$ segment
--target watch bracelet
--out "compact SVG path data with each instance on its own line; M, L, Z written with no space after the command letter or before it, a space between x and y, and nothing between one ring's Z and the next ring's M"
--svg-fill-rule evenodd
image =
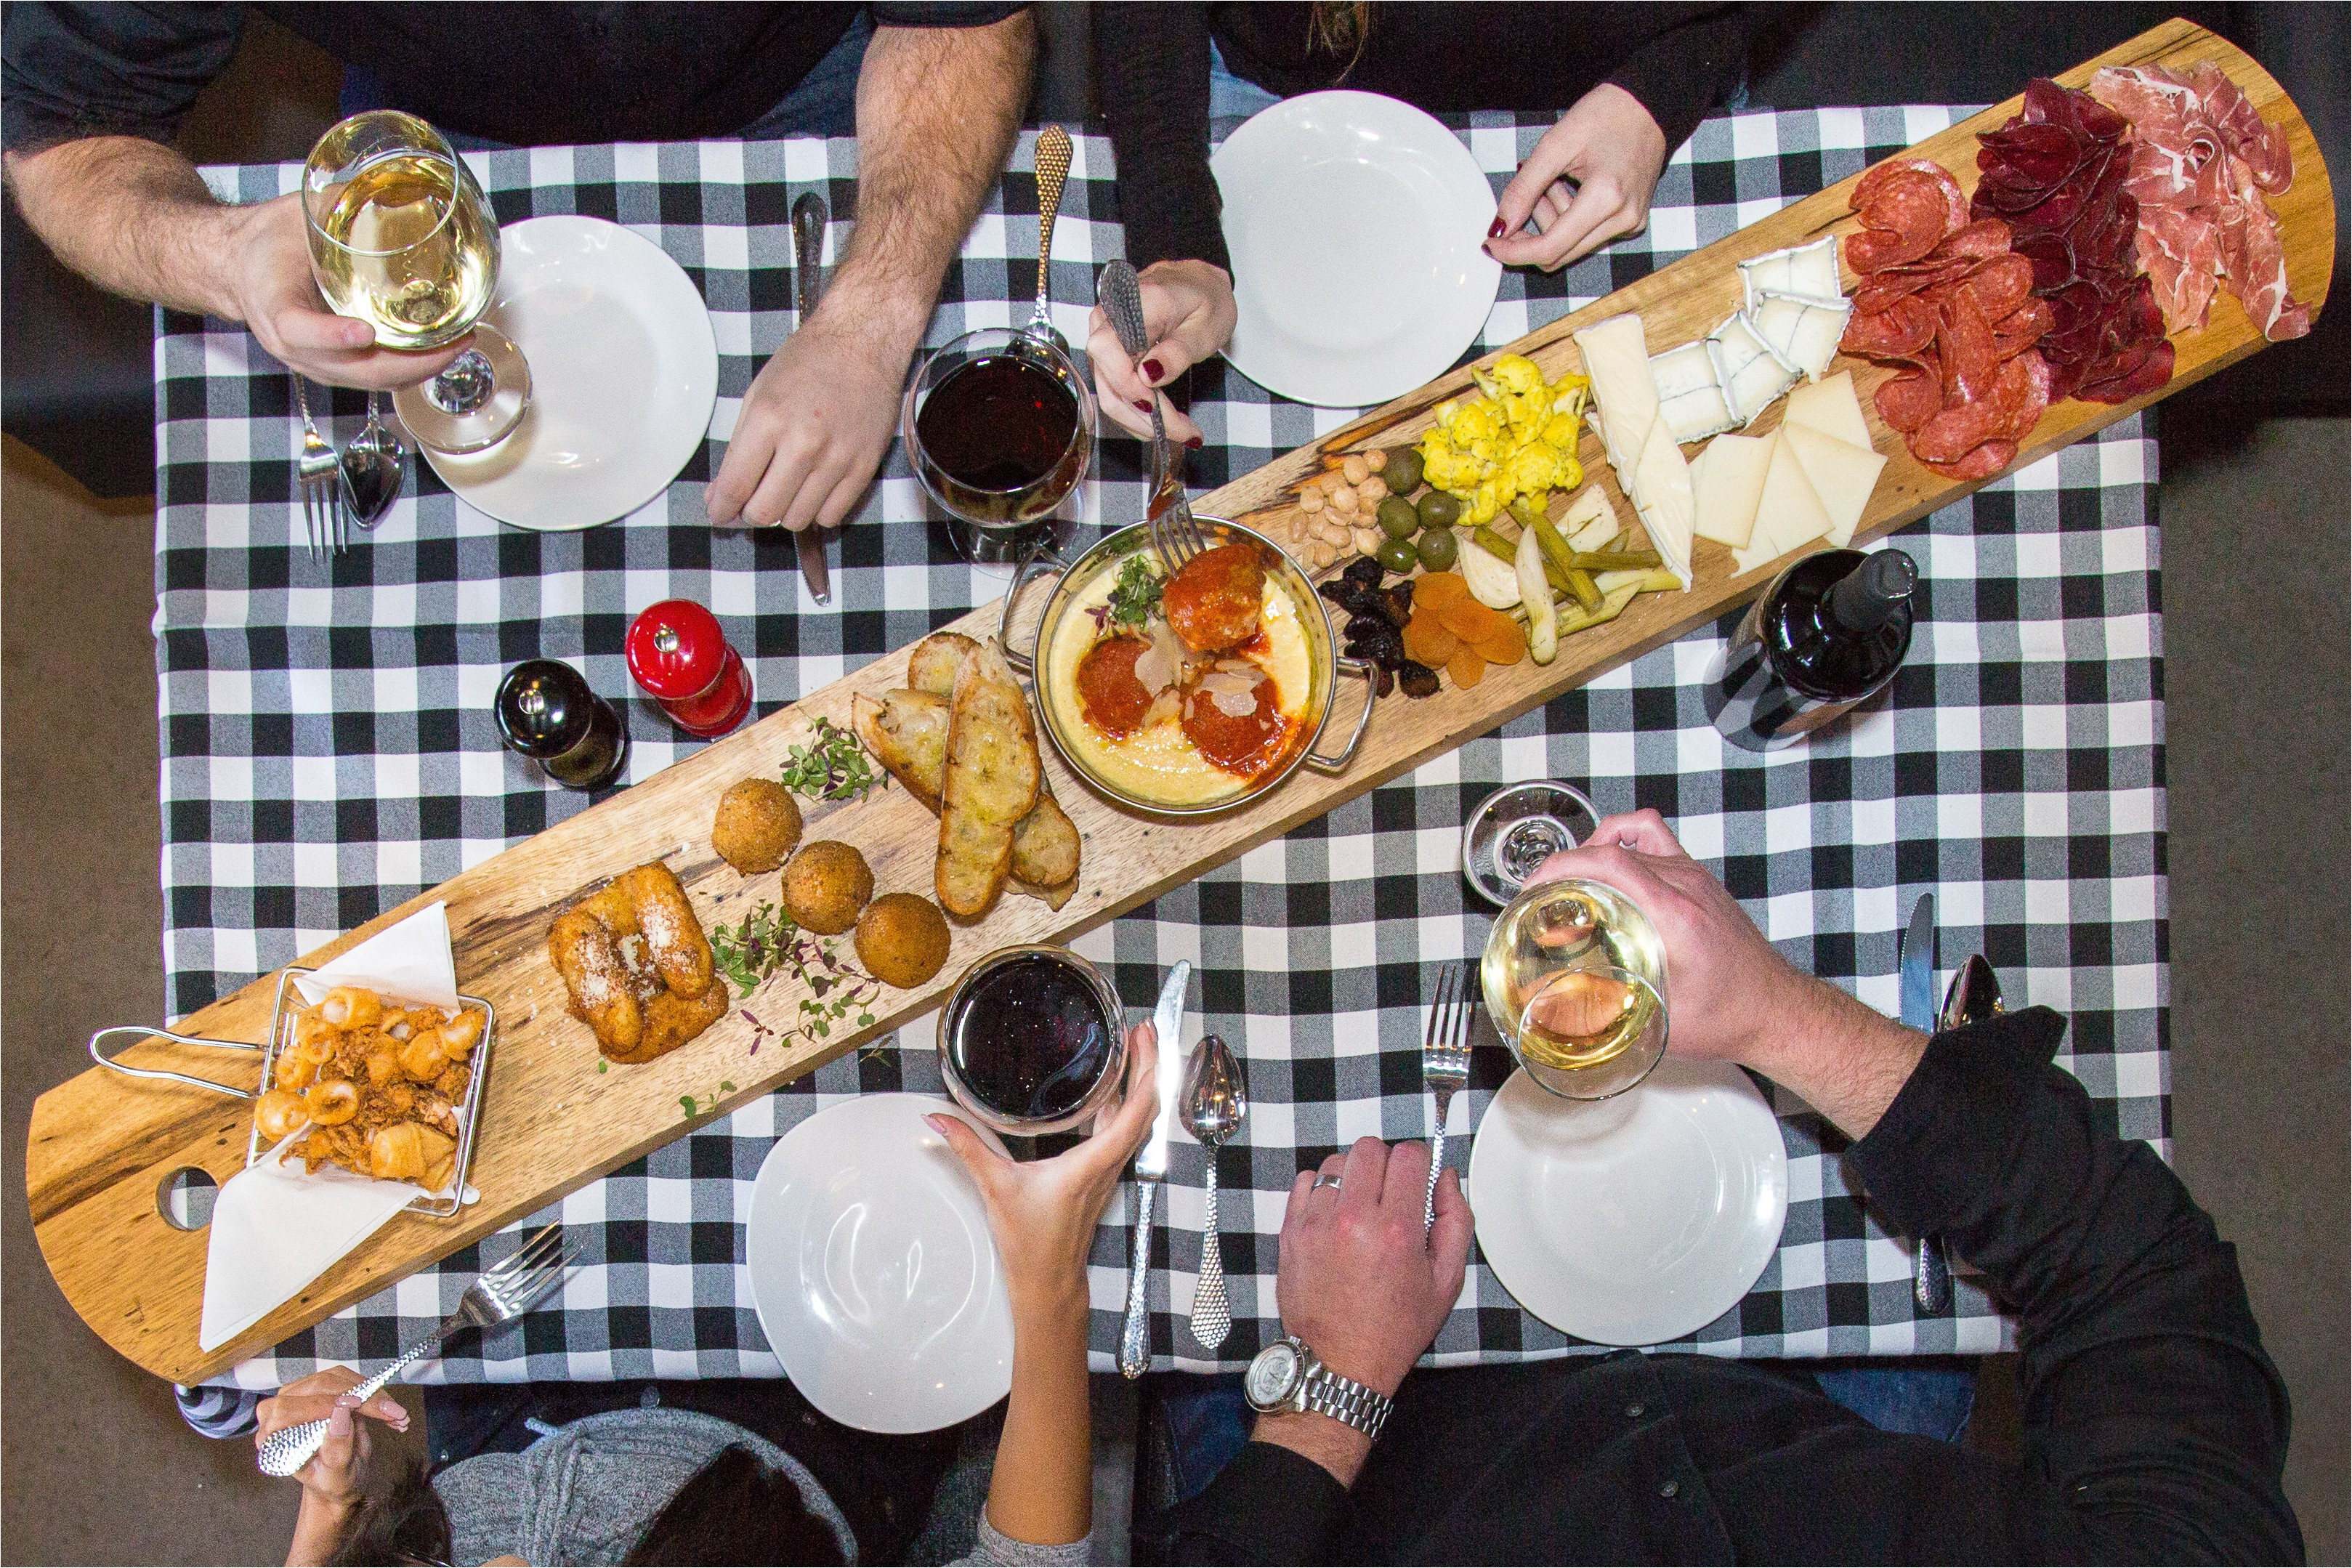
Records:
M1305 1410L1343 1422L1376 1441L1392 1409L1392 1401L1373 1390L1318 1363L1301 1392Z

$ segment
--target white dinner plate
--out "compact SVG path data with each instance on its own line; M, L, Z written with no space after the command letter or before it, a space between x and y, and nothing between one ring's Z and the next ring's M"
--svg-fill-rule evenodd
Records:
M1641 1087L1611 1100L1586 1103L1559 1099L1517 1070L1490 1104L1475 1135L1469 1183L1477 1241L1497 1279L1529 1313L1562 1331L1596 1343L1647 1346L1701 1330L1738 1302L1759 1278L1779 1247L1788 1206L1788 1163L1777 1118L1744 1072L1730 1065L1667 1057Z
M661 494L700 447L710 424L719 385L715 340L704 300L685 273L659 247L620 226L596 218L564 215L531 218L502 227L499 288L486 319L517 344L530 365L531 401L517 428L493 447L467 456L424 451L437 475L466 501L500 521L535 531L576 531L626 516ZM423 394L412 386L394 395L404 420Z
M1502 267L1481 247L1496 203L1486 176L1460 139L1430 115L1400 100L1363 91L1333 90L1290 98L1249 119L1214 153L1211 165L1223 199L1223 229L1233 262L1238 318L1225 356L1243 374L1281 396L1325 406L1366 406L1398 397L1447 371L1477 337L1493 309Z
M747 1222L746 1255L752 1300L762 1329L793 1385L819 1410L847 1426L884 1433L930 1432L989 1408L1011 1391L1013 1339L1009 1299L977 1187L945 1142L922 1120L927 1113L955 1110L945 1098L896 1093L862 1096L828 1107L790 1130L773 1145L756 1179ZM980 1135L1002 1152L1003 1145L983 1128Z

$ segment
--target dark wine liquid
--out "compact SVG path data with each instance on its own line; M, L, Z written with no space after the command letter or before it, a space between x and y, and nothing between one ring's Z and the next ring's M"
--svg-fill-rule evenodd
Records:
M961 996L956 1011L944 1024L949 1057L966 1089L987 1107L1008 1119L1049 1121L1069 1113L1093 1090L1112 1057L1116 1036L1094 989L1084 977L1057 959L1034 954L1013 959L985 973Z
M1074 450L1079 411L1076 397L1053 373L1017 353L997 353L978 358L949 374L929 395L916 419L920 450L955 506L981 521L994 521L1020 518L1066 467Z

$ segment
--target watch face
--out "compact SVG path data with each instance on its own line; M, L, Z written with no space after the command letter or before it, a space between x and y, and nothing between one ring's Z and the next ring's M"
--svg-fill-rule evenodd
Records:
M1249 1404L1261 1410L1270 1410L1283 1404L1294 1390L1302 1365L1297 1349L1286 1341L1278 1341L1264 1348L1251 1363L1244 1378L1244 1392Z

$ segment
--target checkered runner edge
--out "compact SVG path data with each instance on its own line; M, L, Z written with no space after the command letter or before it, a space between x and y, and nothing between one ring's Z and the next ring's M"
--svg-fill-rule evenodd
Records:
M1180 1139L1150 1286L1155 1365L1236 1369L1276 1332L1275 1242L1292 1175L1361 1135L1423 1137L1433 1106L1418 1084L1423 1012L1444 964L1479 951L1490 917L1459 879L1457 833L1468 807L1507 780L1574 780L1608 810L1656 806L1793 960L1894 1012L1898 925L1919 891L1937 892L1944 955L1986 952L2012 996L2070 1015L2063 1061L2123 1133L2167 1144L2168 1119L2162 723L2153 422L2133 419L1991 486L1898 536L1924 567L1923 614L1909 662L1883 702L1815 743L1762 759L1724 746L1706 720L1696 685L1728 622L1654 652L1079 939L1140 1017L1174 958L1198 964L1190 1027L1217 1030L1245 1057L1254 1110L1219 1168L1234 1332L1213 1357L1185 1332L1200 1252L1202 1151ZM501 670L531 656L572 659L609 696L629 696L620 642L633 609L673 594L709 603L753 667L764 712L1001 594L1004 580L959 562L897 450L840 551L832 610L804 601L788 541L707 528L701 494L757 364L789 331L790 199L818 185L837 215L854 211L854 142L541 148L474 158L503 222L572 211L611 218L661 244L705 293L721 352L713 435L667 494L618 525L550 536L503 528L457 500L420 464L390 518L328 567L306 560L289 482L299 436L288 378L239 327L173 315L158 319L159 643L169 1005L181 1015L585 806L499 747L488 705ZM745 1268L745 1215L757 1170L779 1133L849 1094L940 1089L929 1043L912 1029L692 1132L547 1209L580 1238L583 1266L561 1298L486 1347L467 1341L419 1375L453 1381L777 1375ZM1920 1316L1909 1293L1910 1243L1882 1229L1825 1123L1770 1089L1790 1158L1790 1205L1780 1248L1741 1303L1671 1350L1764 1357L1992 1351L2011 1326L1966 1273L1948 1315ZM1501 344L1948 124L1966 111L1936 107L1744 114L1708 121L1666 168L1647 232L1552 277L1509 272L1475 353ZM502 1232L236 1368L234 1382L271 1387L324 1364L383 1361L452 1308L473 1273L515 1244ZM1027 137L947 283L930 338L1025 318L1034 284L1034 191ZM1353 416L1274 398L1219 362L1192 373L1190 405L1209 437L1190 478L1212 488ZM1056 236L1057 324L1081 344L1095 268L1120 247L1107 142L1081 135ZM1591 1351L1526 1314L1478 1258L1433 1359L1456 1364ZM1113 1364L1129 1243L1129 1188L1107 1214L1092 1256L1095 1365ZM1140 446L1105 439L1078 530L1140 515ZM1480 114L1454 121L1497 191L1545 124ZM687 744L643 699L626 700L634 780L650 776ZM1489 1036L1454 1118L1454 1163L1509 1066ZM222 193L250 200L292 188L291 165L207 171ZM334 395L339 437L363 414L357 394Z

